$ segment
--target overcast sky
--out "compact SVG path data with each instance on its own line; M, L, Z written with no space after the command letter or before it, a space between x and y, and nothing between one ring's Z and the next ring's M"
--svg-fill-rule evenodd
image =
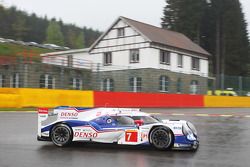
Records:
M47 15L48 19L54 17L58 19L62 19L66 23L72 23L77 25L81 27L85 26L90 27L103 31L107 29L114 21L117 17L122 16L128 17L133 19L155 25L160 27L161 18L163 14L162 12L165 5L165 0L0 0L0 2L6 6L14 5L19 9L27 11L29 13L35 13L39 16L43 16ZM248 24L250 25L250 0L240 0L242 4L244 13ZM250 26L247 27L250 33Z

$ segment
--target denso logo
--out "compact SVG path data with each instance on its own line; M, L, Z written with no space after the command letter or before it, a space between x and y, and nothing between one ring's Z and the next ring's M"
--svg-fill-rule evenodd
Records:
M181 130L183 128L181 127L173 127L174 130Z
M95 133L91 132L75 132L74 135L74 137L88 138L96 138L98 135L98 133L94 132Z
M78 113L77 112L71 113L67 112L63 112L59 115L62 117L77 117L78 115Z

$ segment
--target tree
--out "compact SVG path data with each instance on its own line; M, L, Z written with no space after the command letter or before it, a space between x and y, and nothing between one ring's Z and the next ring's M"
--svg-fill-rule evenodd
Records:
M222 74L231 75L239 75L243 76L247 74L247 65L249 62L249 43L248 34L246 28L247 25L242 10L239 0L166 0L167 5L164 9L162 23L163 28L165 28L183 33L191 39L199 44L212 54L211 61L212 61L211 72L218 76Z
M28 35L25 36L24 40L27 41L34 41L38 43L43 43L46 39L46 32L48 25L48 21L45 16L45 18L38 18L34 13L30 15L32 16L27 17L27 23L29 27Z
M184 34L190 38L192 40L200 44L201 38L201 23L206 11L207 5L206 0L166 0L167 5L164 9L164 15L162 19L162 26L163 28L172 30L180 32Z
M235 75L245 76L247 73L247 63L249 63L249 43L248 34L246 29L247 25L242 12L241 4L240 4L239 0L227 0L225 4L224 5L224 9L222 21L222 30L221 34L222 34L221 38L222 44L221 58L222 58L221 62L222 72L224 74Z
M87 47L91 46L94 42L101 34L102 33L96 30L91 29L93 28L88 28L84 27L83 30L83 32L85 36L85 46Z
M28 30L28 28L25 15L20 14L16 16L16 20L15 21L12 25L12 29L14 33L15 39L19 40L23 40L27 34Z
M67 38L67 46L69 46L71 48L76 48L75 42L76 44L75 40L76 42L77 35L75 31L72 29L74 28L68 27L69 28L67 34L66 32L67 36L66 34Z
M0 4L0 36L3 38L10 38L16 40L31 41L39 43L45 43L43 42L51 43L55 43L55 44L68 46L73 49L74 48L81 48L85 46L88 47L99 37L101 33L97 31L90 28L80 28L72 24L65 24L62 20L56 21L56 19L48 20L46 16L42 18L37 16L34 13L30 15L23 11L18 10L14 7L6 8ZM81 32L83 32L84 37L78 34ZM81 43L82 38L85 45ZM77 38L79 38L77 43Z
M6 29L7 26L5 20L5 12L6 14L5 9L1 4L0 6L0 24L1 22L0 27L1 31L0 32L0 36L3 36L5 34L7 27Z
M46 43L50 43L62 46L64 46L64 37L61 31L61 28L58 23L54 20L51 20L49 24L46 32L47 36L46 39Z
M75 45L77 49L83 48L85 47L84 44L85 46L84 42L85 44L84 39L84 35L82 31L81 31L77 37L75 43Z
M164 7L164 11L163 12L164 16L162 18L162 22L161 24L163 28L172 30L176 31L178 30L177 25L177 21L178 23L179 17L180 5L179 5L181 1L179 0L166 0L167 5Z

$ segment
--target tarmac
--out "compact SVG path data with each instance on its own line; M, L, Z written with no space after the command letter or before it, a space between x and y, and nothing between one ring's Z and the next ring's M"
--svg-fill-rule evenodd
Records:
M200 139L200 147L196 152L186 151L158 151L150 147L142 148L131 146L121 146L106 144L90 144L76 143L69 147L65 148L61 148L57 147L50 142L42 142L36 140L37 134L37 114L33 112L0 112L0 167L61 167L68 166L95 167L99 166L106 167L159 167L163 166L172 167L234 167L244 167L249 166L250 144L250 109L246 108L200 109L172 109L152 108L141 110L153 114L162 119L182 119L190 121L196 126Z

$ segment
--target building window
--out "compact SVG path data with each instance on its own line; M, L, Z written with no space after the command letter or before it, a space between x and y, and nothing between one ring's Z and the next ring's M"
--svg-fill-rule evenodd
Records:
M55 80L51 75L47 74L43 75L41 75L40 78L40 88L44 88L53 89L55 88Z
M195 70L199 71L200 69L200 59L198 58L192 57L192 70Z
M183 55L179 54L178 53L177 62L178 67L182 68L183 66Z
M130 91L135 92L141 92L142 90L142 78L138 77L133 77L129 79L129 81Z
M68 60L67 58L68 62L68 67L73 67L73 56L72 55L68 55Z
M166 76L160 76L159 81L159 90L162 92L168 92L169 84L169 78Z
M5 77L4 75L0 74L0 87L4 87Z
M105 91L114 91L114 83L113 79L107 78L106 77L103 81L102 86L102 90Z
M105 53L104 54L104 65L111 65L112 63L112 53L111 52L107 52Z
M139 49L133 49L131 50L130 51L130 63L139 63Z
M70 80L70 84L71 88L70 86L71 89L80 90L82 89L82 80L78 78L71 78Z
M11 75L10 80L10 87L17 88L21 87L20 86L20 80L19 73L13 73L15 74Z
M182 91L182 82L181 78L178 78L177 83L177 93L181 93Z
M190 84L190 93L193 94L198 94L198 81L196 80L192 80Z
M120 37L124 37L125 35L125 28L118 28L117 31L117 36Z
M170 65L170 52L162 50L160 52L160 64L163 64Z

